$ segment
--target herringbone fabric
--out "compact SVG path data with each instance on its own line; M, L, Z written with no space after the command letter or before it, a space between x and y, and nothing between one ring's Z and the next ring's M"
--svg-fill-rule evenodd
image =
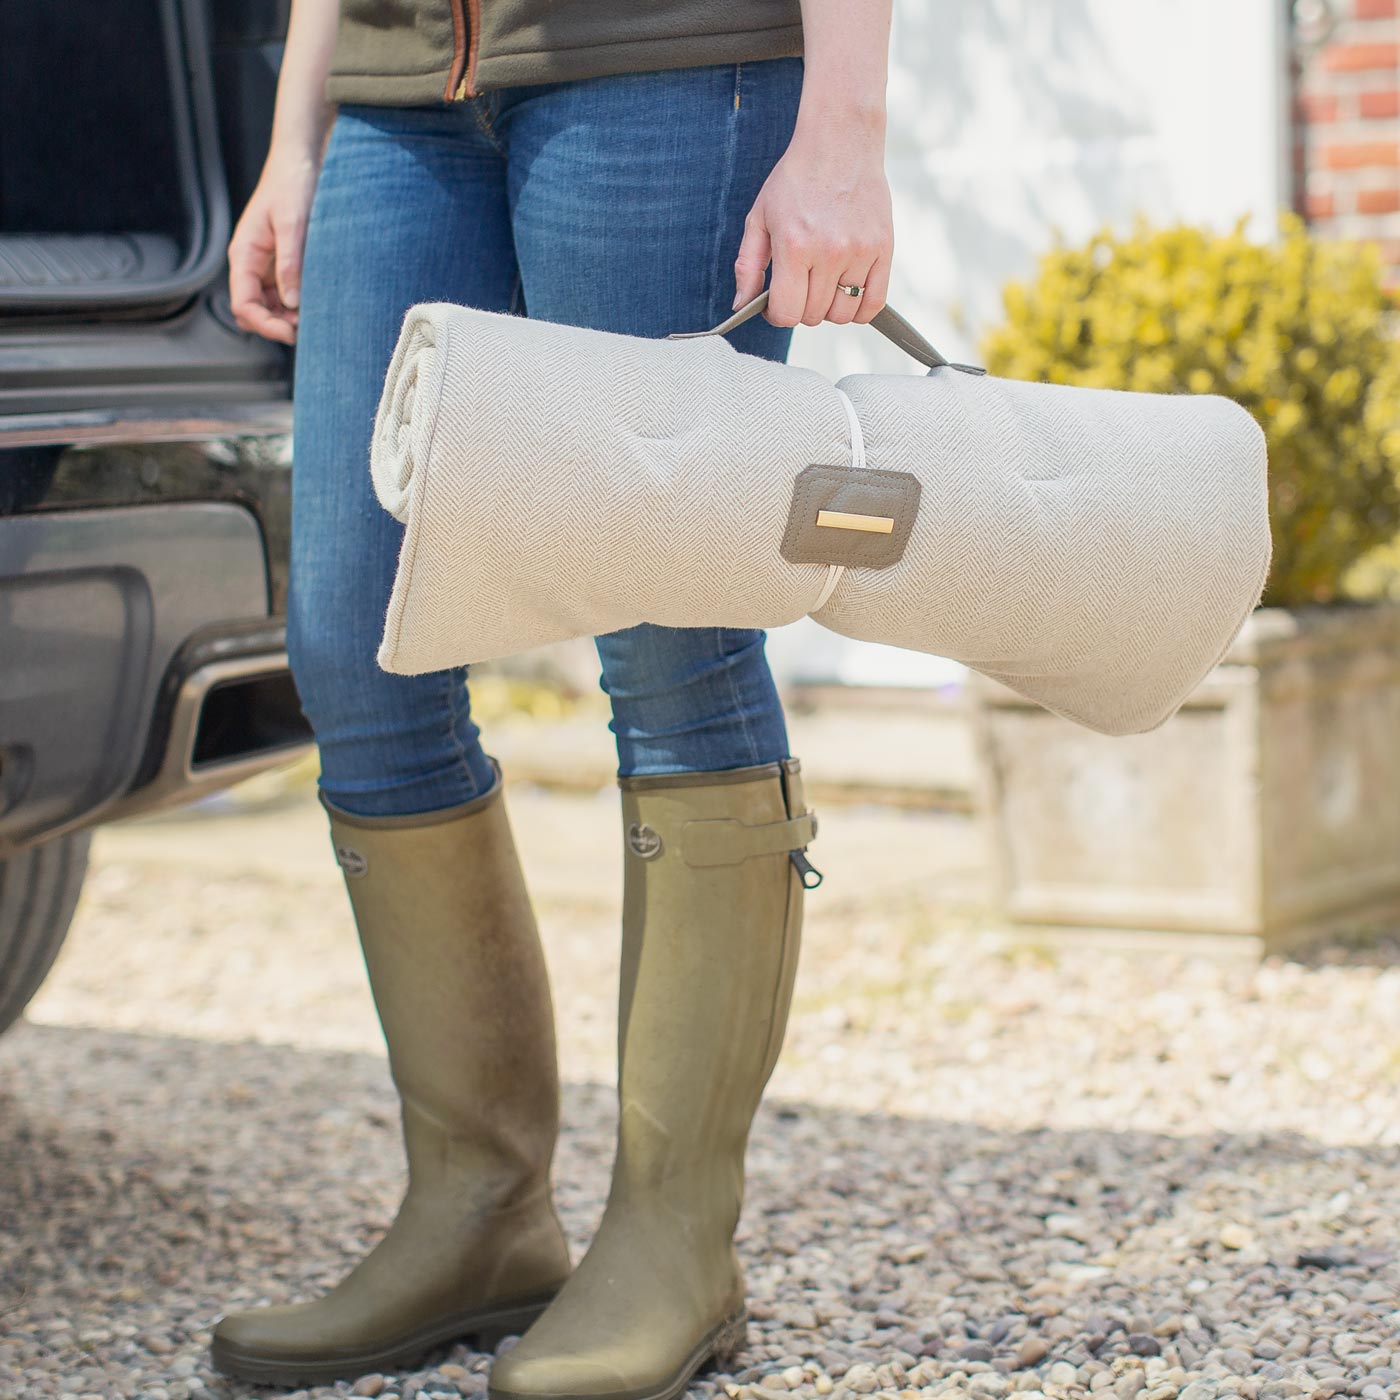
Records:
M770 627L796 620L816 604L829 570L790 563L779 552L797 474L810 463L850 464L851 438L840 396L821 374L741 354L719 337L675 342L629 337L436 303L409 311L386 379L373 437L372 468L378 499L407 526L378 660L387 671L413 674L520 652L540 644L637 625ZM928 375L852 375L839 382L859 416L868 466L913 472L922 482L922 504L902 560L886 568L848 568L815 619L839 633L958 659L1075 721L1110 734L1144 731L1166 720L1220 656L1259 599L1270 553L1263 435L1246 411L1221 397L1141 395L1014 382L942 368Z

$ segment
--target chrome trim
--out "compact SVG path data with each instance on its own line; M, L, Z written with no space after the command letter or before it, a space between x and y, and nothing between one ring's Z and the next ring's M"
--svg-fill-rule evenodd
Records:
M0 448L76 444L94 445L127 443L135 441L187 441L213 438L288 433L293 425L291 400L271 400L249 404L183 405L168 410L157 408L94 409L19 415L0 415Z
M228 761L194 764L193 755L203 703L213 688L226 682L274 676L290 669L285 651L211 662L194 670L181 684L172 708L169 733L161 764L152 780L119 800L101 814L103 822L178 806L299 759L313 747L310 741L290 743Z

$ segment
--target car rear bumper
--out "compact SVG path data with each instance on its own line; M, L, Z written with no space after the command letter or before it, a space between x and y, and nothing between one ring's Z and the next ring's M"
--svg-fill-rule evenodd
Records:
M285 402L231 412L188 406L170 415L97 410L25 423L0 416L0 856L69 830L197 796L305 752L310 737L287 670L283 614L289 527L290 456Z

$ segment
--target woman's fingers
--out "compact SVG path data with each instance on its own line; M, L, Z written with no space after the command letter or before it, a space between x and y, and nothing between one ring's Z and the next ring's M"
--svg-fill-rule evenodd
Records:
M770 322L781 327L793 327L804 319L809 299L810 277L808 265L789 251L777 247L774 253L771 276L769 282L769 299L765 315Z
M295 340L295 322L277 288L275 273L277 261L277 241L270 221L260 207L254 203L245 213L229 246L229 285L231 309L237 324L244 330L290 345Z
M842 274L836 278L834 293L825 310L825 319L837 324L848 324L854 321L863 304L864 292L859 296L853 296L841 288L848 286L867 288L870 276L869 265L860 266L851 262Z
M814 327L822 324L831 308L836 291L837 276L842 262L833 256L834 250L823 250L819 252L808 253L805 258L809 271L808 297L802 318L803 324Z
M259 333L270 338L289 345L295 342L298 323L297 309L286 307L275 281L270 277L264 284Z
M294 343L296 331L295 314L283 306L272 281L263 282L255 273L236 273L231 270L231 303L236 323L244 330L290 345Z
M303 249L305 240L305 221L298 217L287 217L274 220L276 285L281 302L288 309L298 308Z
M228 252L230 302L236 322L242 329L290 345L296 337L304 245L316 173L314 164L300 159L288 162L270 160L230 240Z
M873 263L864 280L864 293L858 301L851 299L857 309L853 318L856 323L865 324L872 320L885 305L888 294L891 266L889 258L881 257Z
M255 328L249 323L251 318L263 310L262 278L254 263L233 244L229 250L229 291L231 309L238 326L251 332Z
M252 266L237 267L231 260L230 275L230 300L236 323L244 330L290 345L296 340L296 314L284 305L271 274L264 278Z
M772 255L771 240L760 209L756 205L746 219L744 233L734 267L736 290L733 306L735 310L753 299L763 290L765 273Z
M236 323L244 330L287 344L294 343L296 330L296 314L284 305L271 278L264 279L250 267L239 268L230 264L230 300Z

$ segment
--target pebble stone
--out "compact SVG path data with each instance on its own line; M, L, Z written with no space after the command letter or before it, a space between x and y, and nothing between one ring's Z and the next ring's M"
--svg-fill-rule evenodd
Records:
M1006 944L987 935L977 893L950 875L915 905L840 901L840 870L809 903L790 1034L753 1131L739 1244L753 1313L745 1353L691 1385L695 1400L919 1399L1106 1400L1400 1400L1400 942L1331 945L1292 961ZM101 844L68 949L26 1021L0 1042L0 1396L37 1400L326 1400L346 1394L388 1400L483 1396L493 1357L457 1342L410 1370L289 1391L247 1389L208 1367L209 1331L222 1310L311 1297L335 1283L392 1219L403 1185L397 1106L337 878L239 876L102 861ZM553 1166L557 1201L578 1259L603 1208L615 1126L616 910L571 902L557 892L538 901L560 1028L564 1126ZM929 821L929 842L963 839L951 821ZM834 808L824 826L860 819Z

